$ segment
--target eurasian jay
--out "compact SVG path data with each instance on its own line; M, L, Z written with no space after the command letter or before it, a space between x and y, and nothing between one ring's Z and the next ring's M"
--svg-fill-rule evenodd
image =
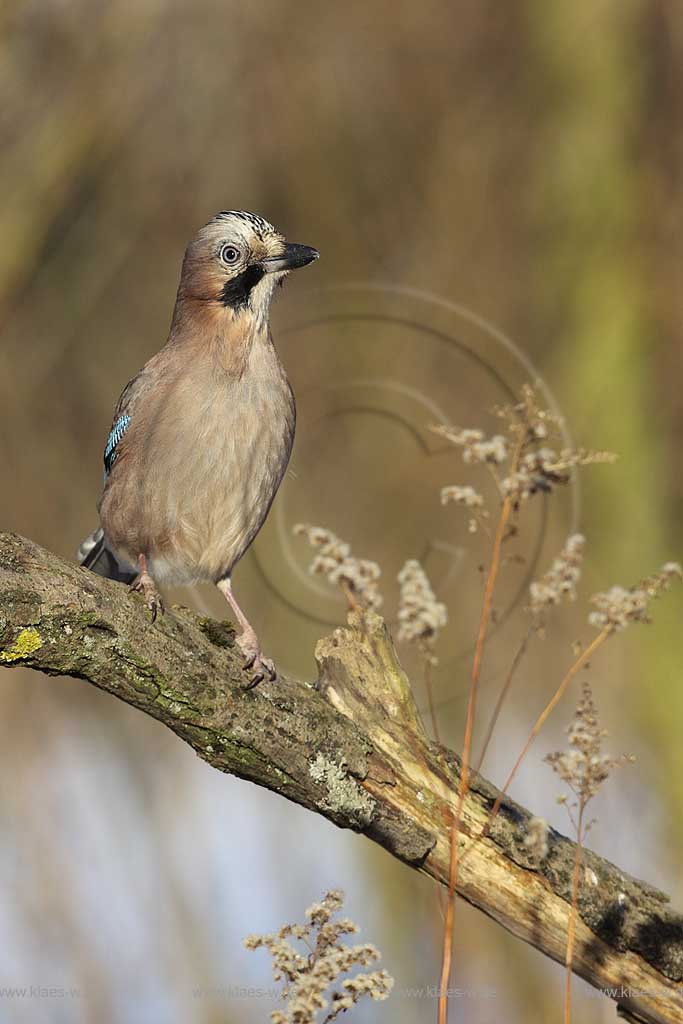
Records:
M101 575L126 582L143 593L154 618L164 608L155 584L213 581L228 601L242 631L236 640L246 657L245 668L254 669L251 684L276 675L272 661L263 656L257 634L240 608L231 588L231 573L262 527L289 462L295 431L295 398L273 344L268 318L274 288L294 269L305 266L320 256L314 248L286 242L270 223L251 213L230 211L218 213L190 242L185 253L169 336L165 345L126 386L118 402L104 453L104 488L98 507L101 526L79 548L80 563Z

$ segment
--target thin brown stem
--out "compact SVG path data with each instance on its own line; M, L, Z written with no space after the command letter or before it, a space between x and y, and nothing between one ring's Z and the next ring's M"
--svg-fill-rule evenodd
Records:
M357 600L352 587L348 581L342 577L339 579L340 586L349 604L350 610L358 610L362 607Z
M581 668L585 666L592 656L611 634L613 630L611 626L606 626L584 650L568 670L551 699L538 717L503 787L498 795L481 834L481 839L486 836L506 794L516 774L533 741L540 731L549 716L560 701L569 685Z
M453 925L458 866L458 838L464 802L469 786L471 752L476 706L476 699L486 635L491 616L493 595L501 559L501 549L513 503L509 495L503 502L494 540L490 566L486 584L475 649L468 700L459 790L456 809L453 815L450 833L450 851L448 893L445 924L443 933L442 966L440 979L437 1024L447 1024L448 994L452 962Z
M564 995L564 1024L570 1024L571 1012L571 994L572 966L575 938L579 884L583 847L583 819L585 807L585 803L582 799L579 804L579 813L577 827L577 841L573 874L572 879L572 898L567 937L565 986Z
M476 772L480 772L485 757L504 702L509 692L514 677L527 649L531 637L537 628L533 624L528 630L514 657L503 686L500 692L490 720L475 769Z

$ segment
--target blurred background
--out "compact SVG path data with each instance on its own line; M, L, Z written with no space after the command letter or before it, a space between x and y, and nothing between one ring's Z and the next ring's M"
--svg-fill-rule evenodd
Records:
M299 520L327 526L383 567L386 618L396 619L396 573L406 558L421 558L450 614L435 681L442 736L460 746L468 665L487 549L457 508L438 503L441 485L477 481L426 427L440 420L495 430L494 406L536 375L577 443L619 452L618 464L584 471L578 491L534 504L504 579L482 684L483 723L525 626L524 592L577 525L589 537L583 596L531 649L485 764L485 774L500 783L577 638L587 638L585 598L614 583L629 584L683 552L681 230L683 23L668 0L577 0L573 4L364 0L343 4L159 0L5 0L0 10L0 439L3 455L0 528L15 530L68 557L96 523L103 446L121 388L166 338L184 244L219 209L252 209L323 254L319 264L290 280L273 309L273 329L299 401L300 418L292 467L261 537L234 577L237 591L279 666L313 679L315 641L344 619L341 599L305 571L311 554L290 529ZM432 885L364 841L240 780L220 776L157 724L86 684L13 670L0 678L0 986L63 987L63 997L1 997L0 1022L252 1023L268 1020L273 998L245 998L239 987L270 985L266 954L243 951L241 937L294 920L329 886L346 889L348 912L382 951L398 988L390 1003L357 1010L354 1020L425 1021L435 1014L434 1001L401 990L437 984L441 922ZM683 902L681 596L673 594L654 609L655 625L633 628L603 649L590 674L612 752L635 752L638 765L615 774L596 803L591 846ZM454 983L470 992L454 1003L453 1021L558 1019L562 971L464 905L458 913ZM554 715L513 788L513 795L570 834L556 779L540 758L562 742L574 695ZM577 982L577 1016L587 1024L614 1019L614 1007ZM209 589L170 596L221 618L227 612ZM419 663L405 651L423 705Z

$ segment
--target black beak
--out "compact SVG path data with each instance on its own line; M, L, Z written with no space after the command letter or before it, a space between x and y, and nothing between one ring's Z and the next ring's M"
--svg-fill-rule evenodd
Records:
M286 243L283 254L277 257L273 257L263 260L263 267L267 273L294 270L305 266L319 258L319 252L315 249L306 245L294 243Z

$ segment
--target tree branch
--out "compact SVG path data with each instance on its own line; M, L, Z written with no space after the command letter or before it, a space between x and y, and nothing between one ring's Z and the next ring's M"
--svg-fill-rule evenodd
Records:
M459 759L454 753L427 741L407 678L397 659L389 634L378 615L351 613L348 626L317 644L318 680L314 686L283 678L248 691L232 625L203 618L176 606L152 626L142 599L16 535L0 532L0 664L83 678L165 724L212 766L268 788L346 828L365 834L405 863L447 886L450 811L459 783ZM683 1021L683 917L669 909L667 896L586 850L578 903L574 972L616 1000L628 1019L660 1024ZM473 774L463 813L458 894L522 939L562 964L571 904L571 881L575 844L551 829L548 853L539 866L534 866L524 845L530 812L506 798L486 840L470 839L481 831L498 791L482 777Z

